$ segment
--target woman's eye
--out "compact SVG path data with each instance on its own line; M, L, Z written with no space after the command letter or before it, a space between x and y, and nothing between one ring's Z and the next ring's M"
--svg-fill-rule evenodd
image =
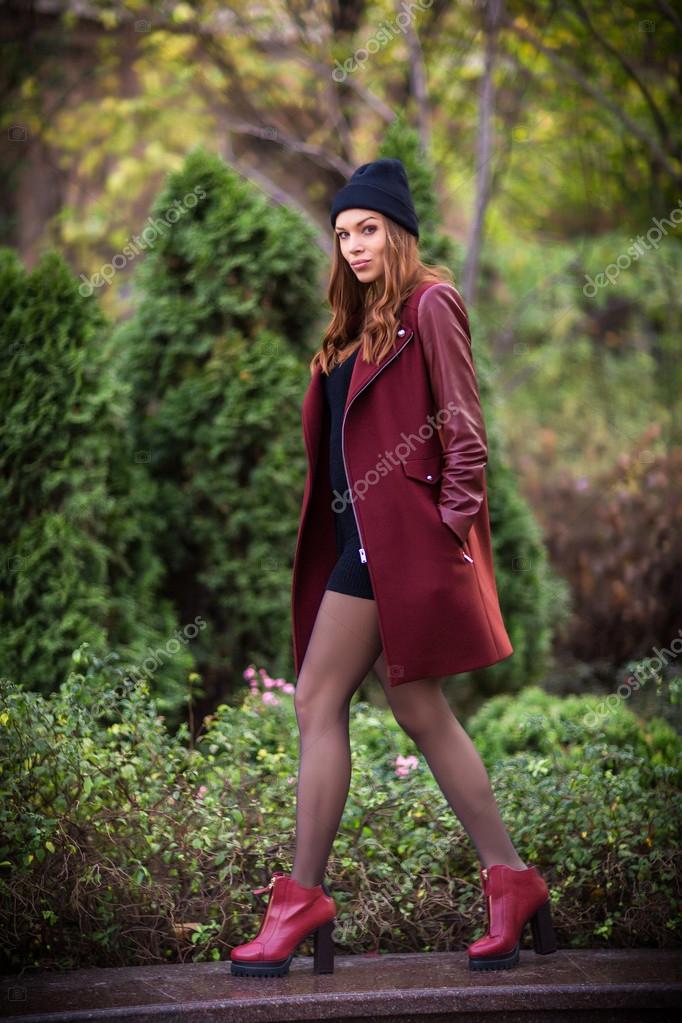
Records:
M363 232L369 230L372 234L377 230L376 225L367 225L363 230ZM343 240L347 237L347 232L341 231L339 234L339 238Z

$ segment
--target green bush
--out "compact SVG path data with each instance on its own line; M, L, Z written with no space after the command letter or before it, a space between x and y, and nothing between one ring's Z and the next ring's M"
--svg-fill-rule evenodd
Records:
M586 746L608 750L611 758L623 757L626 763L631 757L637 761L641 782L646 776L654 786L657 776L655 768L666 766L671 773L671 781L682 783L682 766L675 759L681 749L678 735L668 723L658 718L646 722L631 712L622 698L606 705L602 697L592 694L569 696L558 699L537 686L532 686L513 696L504 694L491 699L469 720L468 731L485 761L490 767L501 759L520 752L579 760ZM609 765L608 756L604 761L605 768Z
M80 295L78 283L59 254L48 251L29 274L15 253L0 249L0 403L4 412L0 449L0 513L3 555L0 565L0 661L4 673L45 694L67 673L73 648L86 640L103 654L114 646L133 668L148 656L150 647L172 643L177 624L173 607L157 593L165 569L152 548L158 498L143 462L138 461L128 427L129 408L125 384L111 372L106 347L108 327L95 300ZM174 652L172 670L165 663L155 664L155 694L169 710L183 698L174 680L194 663L188 650Z
M131 384L133 407L131 422L136 448L146 453L148 472L158 488L156 553L166 568L164 595L173 602L183 622L202 614L208 625L195 644L208 702L216 702L232 689L244 663L257 658L291 671L290 585L298 518L305 477L305 454L299 409L308 379L306 346L318 311L320 257L313 228L297 212L271 204L263 194L218 157L198 147L168 179L153 205L152 219L161 222L176 203L187 207L177 221L162 231L136 272L135 314L114 332L121 376Z
M195 741L185 724L171 737L145 683L131 687L114 659L97 659L85 646L75 653L73 670L57 692L47 698L6 681L0 689L0 949L5 973L27 964L46 969L228 959L230 948L254 936L265 904L250 889L267 881L274 869L290 870L294 849L298 737L291 684L250 667L242 699L206 717ZM680 740L664 722L641 722L624 706L601 730L584 727L590 698L557 700L534 688L513 698L495 697L469 724L488 766L502 813L522 857L540 868L550 887L559 943L565 947L671 945L680 941L681 923L677 893ZM389 713L356 701L351 706L352 785L326 875L338 904L337 947L341 953L463 950L486 926L474 846L445 802L423 758Z

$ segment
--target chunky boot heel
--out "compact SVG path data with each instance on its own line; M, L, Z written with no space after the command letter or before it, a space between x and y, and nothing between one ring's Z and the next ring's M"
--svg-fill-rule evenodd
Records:
M555 952L557 947L555 935L551 916L550 901L549 898L536 912L530 919L534 951L538 954L544 955Z
M471 944L468 948L469 966L471 970L496 970L512 968L518 964L521 939L526 924L530 921L534 948L537 953L546 954L556 951L556 942L551 917L549 891L545 882L535 866L518 870L503 864L494 864L487 868L480 868L480 875L487 906L488 924L488 933Z
M336 906L325 882L311 887L303 887L292 876L276 870L267 886L251 890L256 894L269 893L269 901L258 933L253 940L231 949L231 974L239 976L282 976L287 974L298 945L312 933L314 940L314 973L333 972L334 954L332 935Z
M329 922L320 926L314 933L314 973L334 973L334 951L333 932L335 920Z

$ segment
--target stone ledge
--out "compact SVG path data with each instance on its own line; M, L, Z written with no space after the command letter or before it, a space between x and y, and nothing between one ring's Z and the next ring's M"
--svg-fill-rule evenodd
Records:
M676 949L560 950L549 956L538 956L531 950L521 950L519 965L511 971L469 972L465 952L336 956L334 974L313 974L312 957L296 956L286 978L233 978L229 963L185 964L31 973L0 977L2 1005L0 1016L22 1023L109 1023L113 1021L140 1023L267 1023L330 1020L342 1023L415 1021L469 1023L581 1023L593 1020L626 1023L678 1020L682 1001L682 951Z

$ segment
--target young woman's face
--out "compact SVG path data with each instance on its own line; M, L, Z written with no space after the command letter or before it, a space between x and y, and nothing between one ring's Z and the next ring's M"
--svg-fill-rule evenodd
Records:
M363 209L348 209L339 213L336 219L335 226L342 254L361 283L368 284L383 276L384 268L384 251L386 240L386 234L382 216L374 211Z

